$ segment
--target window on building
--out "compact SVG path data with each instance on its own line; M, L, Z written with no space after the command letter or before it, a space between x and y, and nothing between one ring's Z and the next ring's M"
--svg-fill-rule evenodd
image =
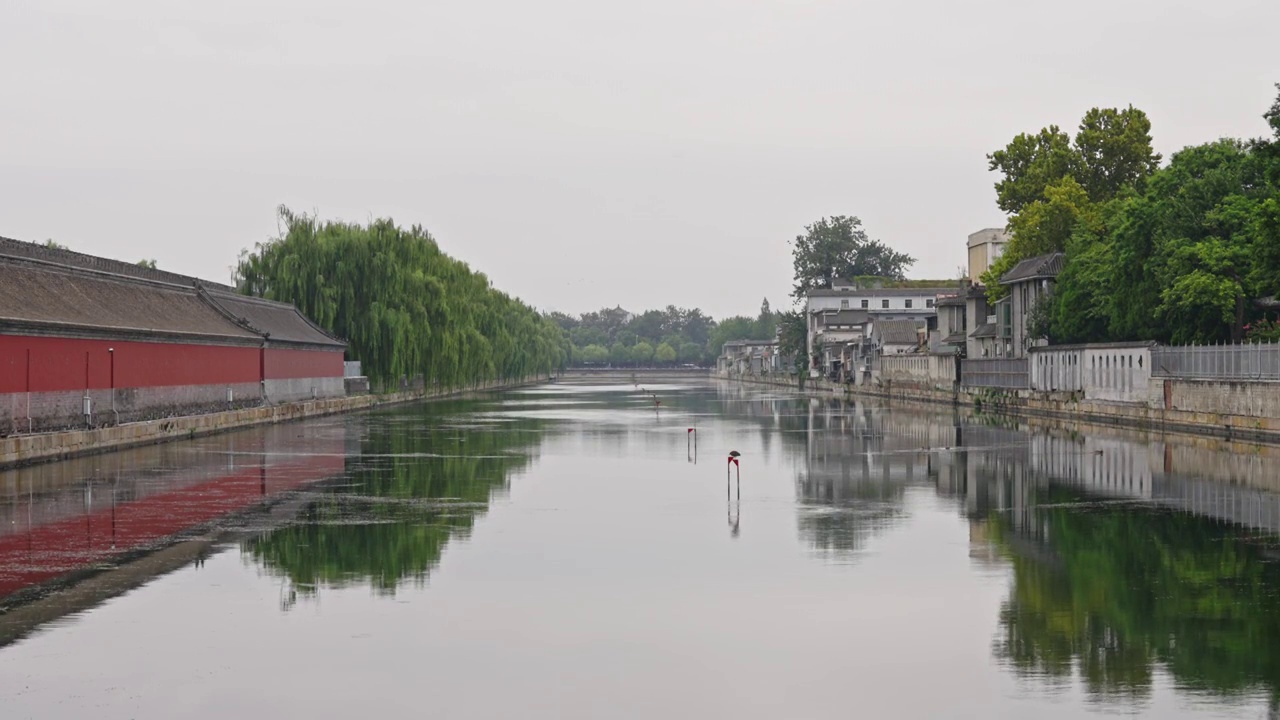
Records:
M935 306L935 300L931 298L927 299L926 300L926 308L931 308Z
M911 299L907 299L903 302L905 302L905 308L912 308L913 304L913 300Z
M884 299L883 301L882 299L882 308L884 309L888 309L889 307L889 301L888 299Z
M866 299L862 299L860 305L862 309L867 309L869 306L869 301Z
M841 310L845 310L849 309L849 301L846 299L842 299L841 302Z

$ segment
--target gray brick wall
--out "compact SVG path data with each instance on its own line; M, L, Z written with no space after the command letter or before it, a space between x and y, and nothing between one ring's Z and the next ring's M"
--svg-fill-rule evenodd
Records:
M268 401L274 403L280 403L331 397L341 397L346 395L344 377L323 377L321 378L305 378L270 380L266 380L266 393Z
M261 386L257 382L227 385L174 386L147 388L128 388L115 390L115 405L119 422L130 422L252 406L261 403ZM112 391L107 389L30 393L30 430L41 431L91 426L98 427L116 424L117 416L112 410ZM28 431L28 396L25 392L0 395L0 433L7 434ZM83 411L86 394L91 398L92 415L87 423ZM232 402L227 401L228 388L232 393Z

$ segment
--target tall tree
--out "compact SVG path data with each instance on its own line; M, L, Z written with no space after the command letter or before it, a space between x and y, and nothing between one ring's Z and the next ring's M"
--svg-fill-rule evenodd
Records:
M1141 190L1144 179L1154 173L1159 166L1161 155L1153 151L1150 120L1143 111L1130 106L1124 110L1092 108L1083 118L1075 137L1075 150L1079 155L1079 167L1075 174L1092 202L1104 202L1113 198L1126 188L1135 188Z
M284 232L242 255L237 271L237 285L243 293L291 302L331 333L349 340L349 352L363 363L368 376L383 383L405 375L423 374L428 382L449 388L492 379L516 378L551 372L568 362L566 339L560 327L528 306L493 288L486 277L441 251L433 238L422 227L400 228L387 218L363 225L321 221L280 208Z
M805 234L797 236L792 244L795 283L792 295L798 298L805 296L810 290L831 288L834 279L864 276L904 279L906 270L916 261L909 255L895 251L880 241L870 239L862 227L861 221L855 216L834 216L821 219L805 227Z

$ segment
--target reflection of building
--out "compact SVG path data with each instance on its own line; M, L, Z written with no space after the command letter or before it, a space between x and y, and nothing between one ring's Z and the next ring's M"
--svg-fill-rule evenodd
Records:
M116 564L120 559L153 553L222 518L258 506L264 501L307 484L342 475L350 451L346 425L340 418L303 424L276 425L214 436L186 443L153 446L0 473L0 598L22 597L67 574ZM0 645L30 630L0 622ZM92 594L85 602L100 602L104 597ZM64 608L58 615L77 608Z

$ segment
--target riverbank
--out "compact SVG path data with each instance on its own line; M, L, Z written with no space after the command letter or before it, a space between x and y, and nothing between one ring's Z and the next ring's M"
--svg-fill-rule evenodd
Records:
M546 381L542 376L510 382L442 391L408 391L378 395L371 394L322 399L136 422L107 427L12 436L0 439L0 469L17 467L214 434L258 425L279 423L334 414L367 410L375 407L420 401L465 397L473 394L515 388Z
M1280 383L1235 383L1192 380L1167 380L1157 388L1163 404L1084 399L1077 393L954 388L947 389L912 383L889 383L876 387L842 385L823 380L807 380L803 389L790 379L740 376L726 379L736 382L782 388L818 397L870 397L894 401L966 407L978 412L1025 418L1035 417L1107 426L1116 426L1156 432L1206 436L1232 441L1273 444L1280 444Z

